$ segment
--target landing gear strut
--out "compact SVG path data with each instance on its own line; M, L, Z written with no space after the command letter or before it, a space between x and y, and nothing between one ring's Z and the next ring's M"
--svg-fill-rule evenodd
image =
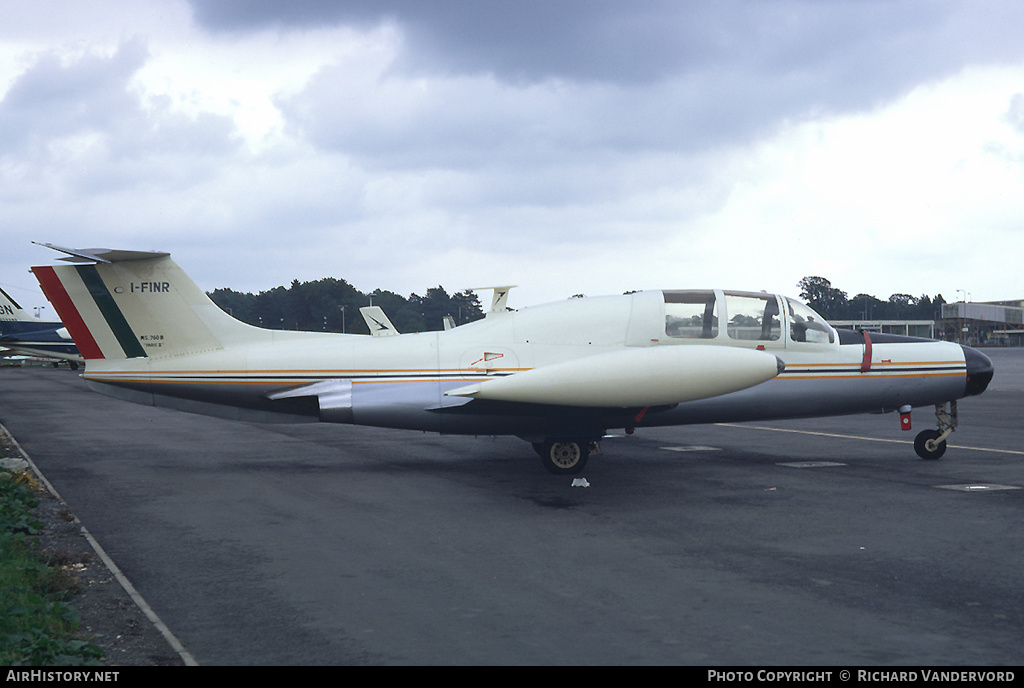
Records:
M937 430L930 429L923 431L916 436L914 445L916 453L923 459L930 460L938 460L944 453L947 446L946 441L949 435L954 431L958 421L956 401L951 401L947 412L946 404L936 405L935 411L939 426Z

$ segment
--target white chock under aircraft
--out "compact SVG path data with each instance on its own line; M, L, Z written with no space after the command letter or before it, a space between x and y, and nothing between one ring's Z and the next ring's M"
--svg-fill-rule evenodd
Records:
M83 377L95 389L133 401L246 420L277 418L345 423L456 434L516 435L532 443L549 471L576 474L607 430L661 426L898 411L905 430L913 407L934 407L939 425L918 435L915 445L922 458L939 458L957 421L956 400L984 392L994 372L990 359L974 349L954 343L892 335L836 330L804 303L774 294L719 290L663 290L569 300L517 310L506 308L504 287L485 319L440 331L376 336L262 329L242 323L223 311L165 253L99 249L69 249L43 244L67 254L68 265L31 268L88 362Z

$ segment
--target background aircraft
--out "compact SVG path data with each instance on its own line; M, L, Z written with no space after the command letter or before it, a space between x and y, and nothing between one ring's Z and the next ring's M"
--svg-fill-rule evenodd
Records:
M400 334L394 326L381 308L377 306L367 306L359 309L360 312L370 332L370 336L392 336Z
M48 359L68 361L73 369L77 369L79 364L84 361L66 328L58 321L42 321L25 311L4 291L0 288L0 346L5 349L3 355L21 355Z
M68 254L73 265L32 267L45 293L65 322L89 365L83 377L96 389L128 400L241 419L277 418L359 424L460 434L510 434L530 441L552 473L575 473L582 469L591 450L609 429L780 418L899 411L906 430L913 406L935 407L939 427L919 434L916 449L924 458L939 458L956 423L956 400L983 392L993 375L992 361L972 348L946 342L835 330L805 304L782 296L726 290L646 291L620 296L573 299L514 311L505 307L506 292L485 319L439 332L373 336L260 329L226 315L165 253L50 247Z

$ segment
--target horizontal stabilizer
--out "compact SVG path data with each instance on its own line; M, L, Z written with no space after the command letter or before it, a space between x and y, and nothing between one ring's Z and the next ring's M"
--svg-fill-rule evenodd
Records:
M75 249L66 248L47 243L32 242L69 255L59 260L76 263L86 263L91 262L107 264L111 263L167 257L170 253L153 251L141 251L110 249L101 248Z
M717 396L752 387L776 377L784 366L775 356L764 352L730 347L694 345L677 345L656 347L624 349L567 361L469 385L447 392L451 396L460 396L491 400L571 406L623 408L668 405Z

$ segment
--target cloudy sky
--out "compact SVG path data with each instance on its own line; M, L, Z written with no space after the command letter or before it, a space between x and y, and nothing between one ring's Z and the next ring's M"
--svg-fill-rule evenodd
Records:
M45 303L27 267L52 261L58 255L33 243L169 251L202 287L257 292L296 280L342 277L364 292L381 288L407 295L440 284L449 290L517 283L510 306L648 288L720 287L797 293L802 276L821 275L847 293L932 295L979 300L1024 298L1024 4L1014 0L715 0L408 0L402 1L230 0L6 0L0 33L0 283L26 307Z

